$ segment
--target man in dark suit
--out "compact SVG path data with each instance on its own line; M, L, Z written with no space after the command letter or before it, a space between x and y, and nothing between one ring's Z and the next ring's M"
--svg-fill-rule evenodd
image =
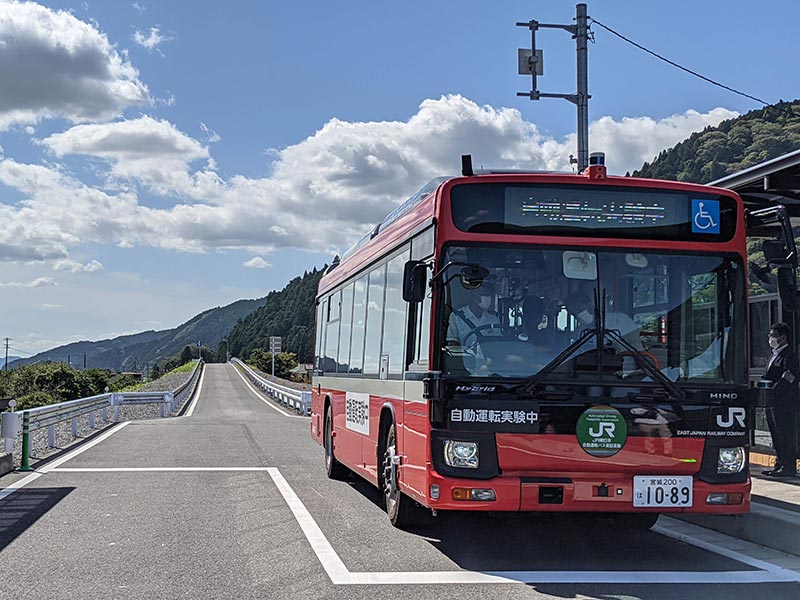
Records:
M764 378L771 383L771 393L766 412L770 431L777 457L775 470L764 471L765 475L779 478L796 476L797 444L797 415L800 404L800 392L797 385L800 380L800 368L797 355L789 344L791 329L786 323L777 323L770 326L769 343L773 351Z

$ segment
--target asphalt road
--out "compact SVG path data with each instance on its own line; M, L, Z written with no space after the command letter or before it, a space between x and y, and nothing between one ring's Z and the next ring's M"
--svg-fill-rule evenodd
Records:
M245 383L232 365L207 365L198 399L191 416L129 423L109 429L82 446L40 466L33 477L19 472L0 478L0 488L24 485L0 500L0 598L275 598L296 599L451 598L612 598L663 599L800 598L800 560L663 517L653 532L629 534L583 519L556 516L451 514L440 516L424 529L406 533L393 528L380 506L377 491L358 479L338 483L325 478L322 450L310 439L308 418L285 414Z

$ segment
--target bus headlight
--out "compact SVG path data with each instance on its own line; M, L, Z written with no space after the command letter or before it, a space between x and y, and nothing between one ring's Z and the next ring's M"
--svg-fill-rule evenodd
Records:
M447 465L452 467L477 469L479 465L478 450L478 446L477 442L450 440L444 440L444 458Z
M720 474L727 474L740 473L744 468L746 460L746 453L744 447L732 447L728 448L720 448L718 451L718 461L717 472Z

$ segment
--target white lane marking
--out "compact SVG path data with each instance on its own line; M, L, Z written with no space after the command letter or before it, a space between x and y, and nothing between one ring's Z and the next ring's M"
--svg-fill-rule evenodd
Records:
M11 484L7 487L3 489L0 489L0 500L2 500L16 491L21 488L42 476L44 474L40 472L33 472L24 478L18 481Z
M440 572L357 572L349 573L351 581L339 583L347 585L480 584L600 584L604 583L625 584L729 584L791 582L795 580L760 571L688 572L678 571L521 571L499 572L455 571L442 571Z
M686 523L681 522L680 526L665 527L656 525L653 530L658 533L695 546L753 567L757 569L788 578L787 580L800 582L800 573L771 563L767 561L749 556L740 551L725 547L718 543L692 535L691 531L699 529L704 537L710 537L719 541L723 541L729 536Z
M693 536L692 531L699 530L703 536L724 540L727 536L667 518L667 526L657 526L652 529L658 533L751 566L757 570L741 571L473 571L462 570L422 572L352 572L348 570L308 510L276 467L145 467L123 468L60 468L54 463L45 471L37 472L9 487L19 488L46 473L59 472L220 472L267 471L294 516L321 565L334 585L393 585L474 584L575 584L582 583L647 584L734 584L796 582L800 581L800 573ZM59 465L88 448L81 448L59 460ZM13 492L0 489L0 498ZM105 433L103 439L116 431ZM99 437L92 445L103 441ZM129 423L121 423L117 430Z
M199 399L203 384L206 371L206 368L204 367L201 373L197 388L194 393L194 397L189 407L186 412L183 416L192 416L193 413Z
M236 472L259 471L267 471L272 467L136 467L130 468L122 467L118 468L114 467L96 468L68 468L61 468L53 469L49 472L68 472L72 473L89 472L97 473L106 472L114 473L115 472Z
M276 468L268 468L269 473L290 508L313 550L334 585L389 585L440 584L456 583L461 584L554 583L572 584L577 583L587 583L714 584L786 582L800 581L800 574L735 552L729 554L717 545L703 542L686 534L683 540L731 558L759 568L761 563L767 568L751 571L725 571L701 572L671 571L489 571L485 572L460 570L432 572L353 572L349 571L302 502Z
M123 422L113 427L93 440L84 444L37 470L26 477L0 490L0 501L43 475L48 473L60 465L103 441L115 433L129 424L131 422Z
M337 585L353 583L350 571L346 567L309 512L277 468L272 467L268 472L296 519L313 550L330 579L332 583Z
M45 474L100 443L130 424L132 421L126 421L118 424L96 438L84 444L63 456L45 465L38 471Z
M231 365L242 380L256 397L270 407L286 417L293 418L306 419L307 417L288 413L276 406L272 401L265 398L263 396L260 392L255 389L237 367Z

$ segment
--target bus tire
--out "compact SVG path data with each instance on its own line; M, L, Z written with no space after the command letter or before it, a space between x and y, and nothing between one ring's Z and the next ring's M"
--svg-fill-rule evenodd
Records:
M338 480L344 479L348 473L348 469L335 458L332 430L332 411L331 407L327 407L325 412L324 429L325 466L327 477L331 479Z
M387 513L393 526L402 529L410 528L421 523L422 519L422 510L415 501L400 491L398 483L398 466L395 461L396 453L396 436L394 423L390 423L386 431L385 438L382 468L380 475L381 490L383 495Z

